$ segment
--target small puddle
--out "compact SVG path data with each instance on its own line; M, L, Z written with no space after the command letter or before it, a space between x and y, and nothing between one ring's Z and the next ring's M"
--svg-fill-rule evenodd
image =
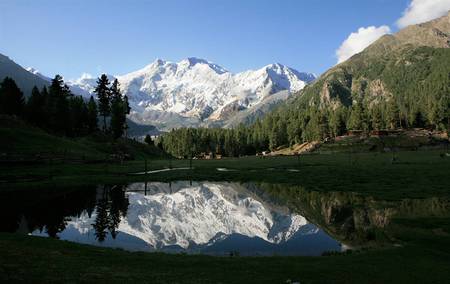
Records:
M149 171L145 172L131 173L129 174L136 175L140 175L156 173L164 172L168 171L181 170L188 170L192 168L186 167L181 167L179 168L170 168L154 170Z
M216 168L217 171L226 172L228 172L237 171L234 169L220 168Z

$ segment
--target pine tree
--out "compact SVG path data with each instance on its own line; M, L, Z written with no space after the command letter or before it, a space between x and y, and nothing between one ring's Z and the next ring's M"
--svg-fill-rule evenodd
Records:
M49 113L48 108L50 97L46 86L44 86L41 91L40 93L42 98L42 112L43 112L41 117L39 120L39 126L44 128L48 128L49 120Z
M118 138L122 136L125 128L126 116L124 103L117 78L115 79L110 89L111 103L111 128L114 138Z
M321 140L326 138L329 137L329 127L328 118L326 114L327 113L321 112L320 111L318 119L319 126L318 124L319 133L318 138Z
M45 122L44 118L45 114L44 109L45 102L45 98L44 96L39 90L36 86L34 86L31 95L26 104L26 117L29 122L35 125L40 127L44 126Z
M290 146L294 145L294 144L298 143L299 138L301 135L301 131L299 123L296 119L293 119L289 121L289 122L286 129L288 138L288 142Z
M58 133L64 134L66 132L69 119L70 119L69 109L69 105L67 97L71 95L70 91L64 83L63 79L60 75L56 75L52 80L51 84L49 88L49 93L45 108L48 113L48 125L49 129Z
M78 136L85 135L88 130L88 110L86 104L81 96L76 96L69 100L70 112L70 128L67 132L69 136Z
M399 126L400 118L400 111L396 101L393 97L388 101L386 111L386 120L387 124L390 129L395 129Z
M344 110L342 107L338 107L338 108L331 112L329 122L330 132L333 137L336 137L341 135L344 134L345 130L345 125Z
M99 113L103 116L103 131L105 132L107 131L106 118L106 117L110 115L111 111L111 102L109 85L110 83L106 75L102 74L100 78L98 78L97 83L97 85L94 91L97 95L98 101L98 109Z
M129 115L131 111L131 108L129 104L128 97L126 95L123 97L124 117L124 125L125 135L127 138L127 131L129 127L128 126L126 120L127 115Z
M414 114L414 119L412 125L415 127L419 128L423 128L425 125L425 120L421 111L416 111Z
M350 114L349 120L347 124L347 128L351 130L361 130L365 132L369 131L368 130L368 124L367 122L365 110L363 106L362 101L359 101L354 104L353 105Z
M18 87L15 82L12 78L6 77L0 84L0 112L5 114L12 115L22 115L25 102L24 97L22 91Z
M377 130L381 130L382 128L382 116L380 108L378 106L374 106L372 110L372 117L371 121L372 129Z
M145 137L144 142L148 144L149 145L154 145L154 141L152 140L151 136L147 134Z
M88 123L88 133L92 133L96 131L98 126L97 109L97 105L93 97L94 96L91 96L88 103L87 108L87 112L88 120L87 125Z

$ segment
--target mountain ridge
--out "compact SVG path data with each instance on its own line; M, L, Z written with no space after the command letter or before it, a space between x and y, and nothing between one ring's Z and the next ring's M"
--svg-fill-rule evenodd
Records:
M41 88L50 84L40 76L33 73L27 70L15 62L6 55L0 54L0 81L2 81L5 77L9 77L13 79L22 91L25 97L31 96L31 91L34 86L36 86L41 89Z
M138 70L119 76L110 76L110 80L117 78L121 84L121 88L124 94L128 96L132 107L131 119L142 124L152 123L164 129L186 126L228 126L228 118L245 110L250 110L270 96L282 91L294 92L298 91L315 79L315 75L310 73L303 73L278 63L268 65L256 70L250 70L234 74L222 67L210 61L194 57L190 57L179 62L172 62L159 59ZM95 78L83 77L68 83L71 88L81 88L87 96L92 93L95 83ZM252 121L256 118L246 118L242 121L250 120Z

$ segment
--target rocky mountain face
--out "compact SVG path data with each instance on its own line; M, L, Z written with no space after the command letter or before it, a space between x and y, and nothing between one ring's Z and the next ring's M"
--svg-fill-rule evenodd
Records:
M131 116L134 121L144 124L153 124L165 129L183 126L224 126L233 125L242 121L251 121L268 111L275 105L286 98L290 93L299 91L316 78L313 74L302 73L280 64L272 64L255 71L249 71L233 74L220 66L203 59L189 58L176 63L170 62L159 59L140 70L121 76L117 76L124 94L128 96L133 110ZM68 83L75 93L77 88L83 90L81 93L86 96L92 93L95 86L95 78L85 76L79 79ZM285 95L275 95L280 93L281 91ZM242 118L237 120L236 115ZM109 76L112 81L114 76Z

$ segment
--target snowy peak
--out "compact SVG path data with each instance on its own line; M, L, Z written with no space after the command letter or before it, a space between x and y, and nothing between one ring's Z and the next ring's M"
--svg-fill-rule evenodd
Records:
M294 69L288 67L279 63L275 63L277 64L272 64L268 65L265 67L268 73L272 73L274 77L279 76L283 76L281 77L288 75L289 79L292 80L299 79L304 82L309 83L316 79L316 75L315 74L311 73L300 72Z
M218 74L221 74L229 72L228 71L222 67L216 64L206 60L194 57L191 57L181 61L181 62L177 64L181 67L193 68L195 66L199 64L199 65L203 65L213 70Z
M116 77L120 82L122 91L128 96L132 109L131 119L139 123L156 125L164 129L169 129L182 126L191 126L226 125L226 121L239 112L251 109L265 101L267 97L283 91L291 94L299 91L316 77L312 74L299 72L282 64L271 64L257 70L251 70L234 74L219 65L204 59L191 57L176 63L159 59L139 70ZM85 95L91 94L95 87L96 78L82 76L81 78L68 83L74 91L77 88L84 90ZM115 79L111 76L110 80Z

